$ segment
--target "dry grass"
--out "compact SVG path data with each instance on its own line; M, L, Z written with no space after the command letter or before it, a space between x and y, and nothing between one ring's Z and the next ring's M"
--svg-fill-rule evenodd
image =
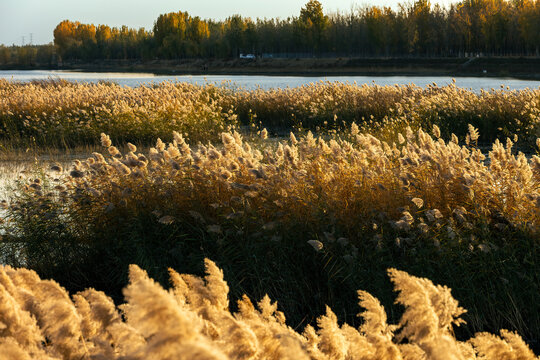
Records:
M390 132L409 126L429 130L435 124L441 129L443 138L449 139L452 132L464 141L470 124L481 131L483 143L488 145L496 139L517 135L520 147L531 149L540 133L540 90L511 91L506 89L484 91L477 93L451 85L441 87L434 85L423 88L412 85L404 86L381 86L320 82L295 88L264 90L246 90L227 84L221 86L207 85L203 86L168 82L131 88L108 83L88 84L50 81L29 83L15 83L0 79L0 137L5 143L43 146L70 147L94 143L100 133L105 132L116 140L137 143L148 143L158 137L170 141L172 132L177 130L192 141L216 140L220 133L240 123L244 125L262 125L273 132L286 133L293 127L315 130L348 128L353 121L364 131L372 133L390 127Z
M540 338L538 245L540 216L539 90L472 92L451 86L420 88L414 86L386 87L319 83L295 89L245 91L231 88L168 83L131 89L111 84L90 85L63 83L14 84L0 80L0 133L9 157L20 143L34 150L44 145L64 147L102 145L104 150L64 168L53 166L52 173L43 169L18 183L18 187L4 203L1 247L4 261L36 270L41 276L54 278L74 291L96 286L118 300L128 264L137 263L164 284L162 269L171 266L193 272L202 257L215 258L231 276L231 298L247 293L257 299L268 293L285 308L291 325L314 323L324 304L331 304L339 318L354 326L354 305L347 301L354 289L365 288L391 306L382 278L382 268L397 267L452 286L471 311L463 316L469 323L458 338L480 331L508 328L533 341ZM321 318L319 334L307 328L304 342L298 334L281 341L317 358L339 358L364 345L379 358L402 355L412 358L422 350L434 358L463 350L488 353L522 347L506 332L503 341L483 334L467 345L456 342L449 332L451 319L435 328L421 296L406 295L422 313L408 312L403 317L421 318L425 325L421 333L402 322L400 334L383 321L383 314L364 292L363 305L370 309L370 321L379 321L376 332L337 325L330 313ZM62 355L87 356L95 349L113 349L89 340L87 348L63 342L51 332L44 346L60 340ZM248 139L235 130L240 123L253 125L254 135L261 123L275 133L294 126L306 130L280 138L269 138L265 129ZM279 344L269 342L261 353L258 345L241 349L247 355L282 354ZM213 351L215 344L201 340L200 346L185 351ZM143 339L156 339L149 323L142 332ZM147 351L143 346L123 350L118 339L113 351ZM414 280L416 295L428 283ZM389 318L397 321L401 313L390 307ZM104 334L96 326L87 324L90 334ZM199 339L202 333L194 328L190 339ZM327 130L315 136L305 128ZM139 150L151 141L156 144L147 151ZM65 338L89 339L69 333ZM66 310L65 319L79 316ZM445 296L437 301L455 304ZM177 314L178 308L163 318ZM433 347L435 342L447 350ZM517 152L516 145L528 154Z
M359 305L366 310L357 315L363 318L363 325L358 328L345 324L338 324L336 316L328 306L325 314L317 319L317 329L308 325L301 334L285 324L285 317L267 295L255 306L246 295L238 303L238 311L233 313L229 311L228 286L223 277L223 273L211 260L205 260L207 276L202 278L169 270L172 289L166 290L150 278L145 271L135 265L130 266L129 284L124 290L126 303L116 307L113 301L102 292L90 288L71 296L53 280L41 280L35 272L6 266L0 266L0 352L5 360L40 359L335 359L494 359L538 359L517 334L502 329L499 336L481 332L468 341L457 341L453 334L453 326L464 322L459 316L465 312L452 297L448 288L394 269L389 269L388 273L398 294L397 302L406 307L400 322L395 325L388 324L385 311L378 300L365 291L358 291Z
M540 334L540 320L534 300L538 290L537 265L540 213L540 158L514 152L512 141L495 142L486 157L475 145L479 132L471 126L467 144L439 139L440 130L434 126L432 135L407 128L394 143L386 143L352 126L348 131L324 137L290 135L288 140L265 139L268 133L262 130L258 141L245 141L239 133L221 133L222 143L190 146L178 132L169 145L159 141L144 155L131 143L122 153L105 133L101 137L104 153L94 153L90 158L74 162L65 175L32 177L20 183L20 190L7 202L3 228L11 242L2 243L3 252L19 263L79 290L82 283L118 292L128 263L143 265L162 281L157 269L178 264L193 266L193 260L210 255L235 270L234 295L270 293L289 309L296 323L303 321L302 314L324 304L337 304L350 288L356 289L359 280L372 279L378 285L377 267L401 266L406 270L429 272L429 277L455 286L473 312L467 315L472 331L510 328L533 340ZM262 284L273 284L271 289L262 288ZM293 293L304 288L305 294ZM350 305L340 303L344 310Z
M461 146L455 136L448 143L437 137L441 131L435 126L433 137L419 129L415 134L409 127L404 134L397 134L398 142L389 144L368 134L362 134L354 124L350 131L325 140L310 133L297 139L292 133L289 140L276 141L260 140L257 145L243 140L237 132L222 134L222 145L200 144L193 150L179 133L174 132L174 141L168 145L159 140L146 155L138 153L135 145L130 144L126 154L121 153L103 133L101 139L108 153L107 157L97 153L86 160L75 162L69 176L59 180L60 185L45 187L32 183L25 185L27 196L25 207L45 209L45 215L56 216L55 211L62 211L91 220L91 224L101 224L107 219L135 212L152 212L157 221L167 224L190 219L205 225L209 233L254 232L262 227L271 238L274 229L297 223L309 224L312 233L317 234L330 227L339 227L345 237L353 237L362 227L372 227L375 236L389 224L399 236L418 247L420 239L427 238L445 241L469 240L470 231L481 221L496 228L525 228L535 233L540 223L540 158L535 155L528 159L523 153L514 154L510 138L504 146L497 139L487 157L471 144ZM43 204L63 204L48 214ZM471 126L468 137L476 140L479 133ZM491 245L471 241L481 249Z
M251 91L237 90L228 104L233 105L242 122L246 122L255 115L264 127L288 129L292 126L303 127L313 130L334 128L356 122L360 127L367 125L366 130L372 133L369 125L387 120L406 122L411 126L429 130L434 124L440 127L443 137L448 138L454 132L464 141L469 123L479 129L485 143L489 144L497 138L503 138L516 134L524 145L534 145L534 141L540 134L539 122L540 110L540 89L518 91L501 88L478 93L451 85L441 87L433 84L424 88L412 85L404 86L387 86L319 82L294 88L265 90L261 89Z
M109 83L88 84L50 81L29 83L13 83L0 79L0 136L7 143L42 146L69 147L85 145L93 142L104 130L116 139L142 142L159 137L168 137L173 130L188 134L192 140L203 140L218 134L236 123L235 116L230 109L222 109L214 98L221 96L215 87L211 86L202 87L185 83L164 83L131 88Z

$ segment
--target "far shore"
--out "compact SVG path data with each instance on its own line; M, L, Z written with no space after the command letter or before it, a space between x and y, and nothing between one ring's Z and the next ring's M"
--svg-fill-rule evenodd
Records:
M164 75L240 75L319 76L461 76L484 77L509 77L521 79L540 80L540 57L473 57L471 58L332 58L270 59L266 58L248 59L210 60L200 59L139 61L121 60L100 60L92 62L84 62L74 61L55 64L34 64L23 66L15 64L0 66L0 70L73 70L91 72L143 72Z

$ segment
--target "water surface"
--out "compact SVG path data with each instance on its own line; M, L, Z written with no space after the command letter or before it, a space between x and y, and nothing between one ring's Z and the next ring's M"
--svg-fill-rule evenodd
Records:
M100 73L69 71L23 70L15 70L13 71L0 71L0 78L23 82L35 80L58 79L88 83L93 83L105 80L132 87L138 86L142 84L157 83L165 81L176 81L203 84L212 83L217 85L227 82L231 85L252 89L259 87L264 89L294 87L321 81L353 83L359 84L398 85L414 84L422 87L435 83L440 86L451 84L453 78L449 76L322 76L273 76L251 75L159 75L148 73ZM511 78L472 77L455 77L457 86L475 91L495 89L499 89L501 86L508 87L512 90L535 89L540 87L540 80L522 80Z

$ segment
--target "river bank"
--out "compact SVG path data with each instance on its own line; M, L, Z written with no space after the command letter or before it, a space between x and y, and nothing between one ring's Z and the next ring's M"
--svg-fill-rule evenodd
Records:
M274 59L270 58L215 60L198 59L138 61L124 60L98 60L90 63L77 61L64 62L56 64L34 64L22 66L15 64L1 66L0 70L73 70L95 72L148 72L156 74L179 75L273 75L306 76L352 76L356 75L395 76L463 76L488 77L510 77L522 79L540 79L540 57L475 57L471 58L348 58Z

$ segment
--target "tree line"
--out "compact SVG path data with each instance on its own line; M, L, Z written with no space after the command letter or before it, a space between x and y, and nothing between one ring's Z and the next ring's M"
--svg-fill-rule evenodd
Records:
M8 46L0 45L0 65L32 66L38 64L49 66L53 66L57 64L58 59L57 56L56 47L52 44L45 45Z
M54 30L54 53L58 60L75 60L126 59L136 60L210 58L236 58L242 53L251 53L259 56L278 57L288 56L293 57L386 57L390 56L437 57L456 57L476 55L495 56L523 55L528 56L540 56L540 0L466 0L444 7L426 0L400 4L397 8L371 6L357 7L347 12L324 13L321 3L315 0L309 0L301 10L299 15L285 19L255 19L234 15L222 21L201 18L181 11L163 14L156 19L152 30L110 27L105 25L84 24L67 20L62 21ZM33 55L37 60L39 52L48 60L51 44L44 47L0 47L0 64L12 61L14 57L27 59Z

